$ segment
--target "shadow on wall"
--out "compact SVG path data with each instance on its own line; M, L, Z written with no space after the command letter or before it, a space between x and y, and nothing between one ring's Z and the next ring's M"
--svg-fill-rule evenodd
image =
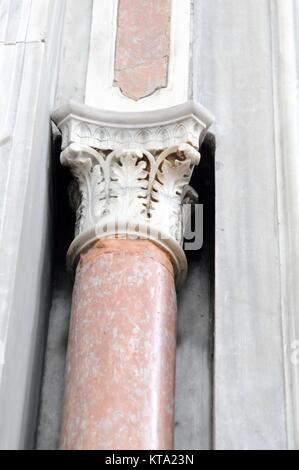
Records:
M178 326L176 380L176 409L175 450L203 450L212 448L213 364L214 303L214 269L215 233L215 137L209 132L201 148L201 162L195 169L190 183L199 195L199 203L203 205L203 247L199 250L186 252L188 263L188 276L186 282L178 296Z
M60 162L61 144L61 136L57 133L54 137L53 154L53 175L52 179L53 183L53 192L54 232L54 253L56 265L64 269L65 269L65 261L67 251L74 237L75 218L75 214L70 205L68 194L68 188L73 178L68 167L62 166Z
M42 450L53 450L58 448L59 430L61 419L61 411L64 387L64 374L72 291L72 281L66 269L66 253L73 238L75 222L75 216L69 204L67 189L72 178L69 169L60 165L61 137L54 129L52 152L52 179L51 183L52 195L53 230L53 269L51 306L49 316L48 330L43 373L39 415L37 427L35 448Z

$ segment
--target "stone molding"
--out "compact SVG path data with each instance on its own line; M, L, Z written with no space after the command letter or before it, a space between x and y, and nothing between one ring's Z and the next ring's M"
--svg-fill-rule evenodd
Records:
M74 265L82 251L87 249L97 239L111 237L129 237L150 239L169 253L173 263L177 285L181 285L186 275L187 267L185 255L182 249L184 226L183 204L189 188L189 184L194 167L200 160L198 149L212 121L210 113L197 104L190 102L161 111L129 113L120 113L98 110L71 102L54 113L53 118L62 134L62 144L61 163L70 167L76 181L70 186L71 204L76 211L76 220L75 238L68 252L69 264Z
M90 146L99 150L113 150L125 148L131 149L142 148L153 150L162 150L170 146L188 142L196 148L200 146L209 127L213 121L213 115L200 105L191 101L172 107L157 111L139 112L119 112L96 109L70 100L66 105L61 106L53 115L53 119L62 134L62 148L64 149L72 143L76 143Z

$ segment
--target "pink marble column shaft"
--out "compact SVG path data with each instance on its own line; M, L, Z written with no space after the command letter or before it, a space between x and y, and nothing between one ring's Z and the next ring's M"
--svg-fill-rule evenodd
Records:
M173 449L173 427L176 332L176 297L172 265L167 255L150 241L142 240L112 240L98 241L86 254L82 255L77 270L74 290L69 339L61 443L61 449Z

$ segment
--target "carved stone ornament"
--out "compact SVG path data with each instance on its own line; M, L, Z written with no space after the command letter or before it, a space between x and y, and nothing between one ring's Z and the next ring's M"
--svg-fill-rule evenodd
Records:
M81 252L86 249L98 239L110 237L148 238L168 252L173 262L177 285L181 284L186 276L187 266L185 254L182 248L184 228L183 219L183 205L186 194L190 194L189 183L194 167L200 160L198 149L212 121L210 113L200 106L190 102L160 111L121 113L98 110L72 102L59 109L53 116L54 121L62 133L62 143L61 164L69 166L77 182L71 189L72 206L76 209L76 221L75 238L68 251L68 260L71 265L76 263Z

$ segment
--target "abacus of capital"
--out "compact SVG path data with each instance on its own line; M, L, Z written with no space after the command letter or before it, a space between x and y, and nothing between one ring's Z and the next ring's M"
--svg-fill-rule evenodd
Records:
M70 167L75 178L70 191L72 204L76 212L75 238L68 251L68 264L76 273L75 277L69 338L61 442L61 449L172 449L174 425L173 419L176 337L176 289L182 285L186 277L187 263L182 247L184 230L183 207L194 166L200 162L199 147L212 121L210 113L202 107L192 102L157 111L143 112L121 112L103 111L71 102L54 113L53 118L62 135L61 163Z

